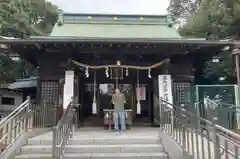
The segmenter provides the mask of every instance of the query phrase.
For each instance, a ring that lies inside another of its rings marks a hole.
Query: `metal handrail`
[[[214,111],[215,116],[218,117],[216,123],[221,126],[225,128],[235,130],[239,130],[240,128],[240,123],[238,123],[240,119],[240,105],[235,105],[224,102],[223,102],[220,100],[213,100],[209,98],[205,98],[205,99],[194,103],[195,105],[196,110],[198,111],[197,113],[203,117],[209,120],[211,120],[211,113]],[[210,113],[210,117],[209,115]]]
[[[45,102],[41,104],[33,104],[29,97],[27,97],[29,98],[25,101],[18,107],[4,118],[0,121],[0,151],[2,156],[10,146],[22,135],[32,129],[37,128],[42,128],[46,126],[46,122],[47,122],[46,118],[48,115],[50,107],[45,103]]]
[[[0,111],[0,122],[6,118],[11,112],[6,111],[2,111],[1,113]]]
[[[12,112],[1,121],[0,124],[1,125],[7,121],[11,116],[15,114],[24,107],[27,105],[25,104],[27,104],[31,101],[27,100],[25,101],[18,107]]]
[[[72,101],[71,101],[68,106],[57,125],[53,127],[53,135],[52,154],[52,158],[55,159],[61,159],[64,157],[64,153],[65,147],[69,139],[73,137],[74,127],[77,127],[77,117],[76,108],[77,104]]]
[[[0,138],[1,154],[3,154],[18,138],[20,136],[25,132],[27,132],[29,128],[32,128],[32,112],[30,109],[30,100],[27,100],[24,102],[17,108],[7,116],[0,122]]]
[[[215,109],[211,110],[213,111],[212,121],[206,119],[194,113],[187,110],[180,106],[172,104],[164,100],[160,99],[160,132],[167,132],[182,148],[184,154],[191,158],[204,159],[236,159],[240,158],[240,153],[239,155],[240,147],[240,135],[217,124],[216,123],[217,118],[214,113]],[[214,108],[214,106],[211,107]]]

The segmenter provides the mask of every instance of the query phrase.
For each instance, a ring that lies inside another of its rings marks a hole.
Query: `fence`
[[[49,108],[47,105],[43,104],[33,104],[30,99],[28,99],[12,112],[2,119],[0,123],[0,150],[2,155],[22,134],[29,131],[34,128],[42,128],[46,126],[46,116],[52,116],[54,115],[50,115],[49,112]]]
[[[178,105],[173,105],[165,101],[160,100],[160,133],[167,133],[182,147],[183,151],[183,155],[191,158],[204,159],[239,159],[240,135],[237,134],[215,123],[217,119],[214,109],[216,105],[212,105],[212,120],[207,120],[189,111]],[[201,124],[194,124],[199,123]]]
[[[28,100],[23,103],[16,109],[0,122],[0,129],[1,135],[0,137],[1,153],[5,152],[8,148],[9,147],[13,144],[15,140],[30,128],[31,128],[32,124],[32,113],[29,107],[30,107],[30,101]]]
[[[40,104],[36,104],[32,103],[31,102],[30,109],[33,110],[33,128],[41,128],[50,127],[55,126],[58,120],[58,116],[61,116],[61,111],[62,110],[58,111],[60,109],[57,109],[54,107],[50,105],[45,102],[44,102]]]
[[[212,115],[211,112],[211,107],[209,110],[208,104],[209,106],[208,102],[210,101],[214,102],[216,106],[216,110],[218,118],[217,123],[226,128],[231,129],[236,129],[237,127],[237,123],[240,121],[237,121],[239,117],[237,116],[238,114],[238,110],[236,105],[239,105],[239,93],[238,86],[236,85],[196,85],[194,88],[194,92],[195,92],[193,97],[195,104],[195,112],[202,117],[211,120]]]

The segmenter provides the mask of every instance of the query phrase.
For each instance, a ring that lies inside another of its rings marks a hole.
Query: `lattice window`
[[[173,86],[174,98],[174,103],[177,104],[189,104],[191,100],[190,97],[191,99],[191,84],[187,82],[174,82]]]
[[[47,103],[47,104],[51,104],[55,105],[57,101],[59,88],[59,84],[58,81],[42,81],[41,84],[41,100]]]

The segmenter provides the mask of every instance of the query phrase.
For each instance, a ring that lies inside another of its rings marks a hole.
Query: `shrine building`
[[[127,101],[125,106],[127,119],[129,123],[135,125],[153,125],[158,123],[159,105],[159,83],[160,75],[168,75],[164,84],[171,84],[165,86],[172,90],[162,90],[172,94],[167,94],[175,104],[182,104],[187,107],[191,105],[191,87],[194,83],[196,69],[200,67],[206,61],[217,55],[224,47],[236,45],[235,41],[216,41],[200,39],[186,39],[182,38],[173,26],[173,22],[170,16],[166,15],[159,16],[139,15],[79,14],[64,13],[59,15],[58,20],[49,36],[38,36],[23,40],[17,39],[11,40],[0,40],[0,44],[5,44],[10,48],[16,52],[23,58],[38,67],[38,73],[37,102],[45,105],[49,107],[48,117],[50,121],[56,122],[60,117],[64,108],[66,108],[68,100],[73,96],[76,102],[79,103],[78,113],[80,124],[101,126],[109,116],[113,106],[111,102],[112,95],[115,88],[119,88],[125,94]]]

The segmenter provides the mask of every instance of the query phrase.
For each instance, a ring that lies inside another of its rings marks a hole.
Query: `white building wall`
[[[12,111],[16,108],[22,103],[23,103],[23,94],[20,92],[16,92],[8,90],[0,90],[0,111]],[[4,98],[5,97],[12,98],[16,99],[14,101],[14,105],[6,105],[2,104],[2,98]]]

